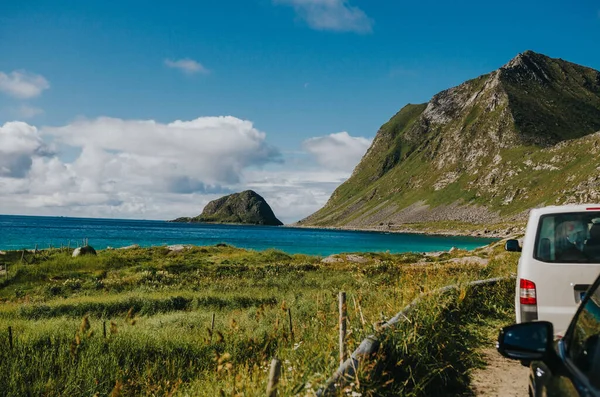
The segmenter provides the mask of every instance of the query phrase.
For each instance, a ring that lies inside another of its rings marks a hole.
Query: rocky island
[[[208,203],[201,214],[195,217],[181,217],[170,222],[201,223],[219,223],[240,224],[259,225],[280,226],[284,224],[276,217],[271,208],[264,198],[252,190],[247,190],[240,193],[236,193],[219,198]]]

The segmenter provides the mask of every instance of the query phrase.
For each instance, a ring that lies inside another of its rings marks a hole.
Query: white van
[[[531,210],[521,250],[517,240],[507,240],[506,250],[522,252],[518,264],[515,303],[517,323],[539,320],[552,321],[556,335],[562,335],[567,328],[583,296],[600,272],[600,204],[598,205],[571,205],[546,207]]]

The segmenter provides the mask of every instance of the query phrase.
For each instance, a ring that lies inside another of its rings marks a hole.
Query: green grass
[[[99,252],[97,257],[71,258],[68,252],[49,251],[36,255],[26,254],[24,263],[20,263],[20,254],[10,258],[9,277],[0,286],[0,374],[0,390],[10,395],[78,396],[109,395],[265,395],[269,360],[278,356],[284,363],[280,395],[305,395],[325,381],[337,367],[337,294],[341,290],[347,291],[349,314],[348,348],[353,351],[363,338],[374,331],[374,324],[393,315],[422,291],[430,291],[445,285],[508,274],[515,269],[516,257],[497,250],[479,250],[477,254],[491,259],[489,266],[446,263],[447,258],[473,254],[461,251],[435,259],[421,254],[362,254],[368,261],[362,264],[347,262],[323,264],[318,256],[290,255],[274,250],[256,252],[227,247],[198,247],[175,255],[162,248]],[[472,319],[493,317],[505,311],[505,303],[499,303],[496,311],[478,310],[470,303],[471,294],[445,299],[441,301],[427,300],[412,326],[404,326],[392,334],[384,350],[385,356],[378,364],[409,359],[418,371],[409,376],[400,371],[396,382],[406,384],[403,392],[424,395],[429,390],[422,384],[440,385],[477,363],[475,358],[449,372],[436,370],[433,378],[422,369],[434,365],[426,352],[431,348],[449,355],[448,362],[455,366],[477,342],[470,338],[459,341],[462,345],[448,345],[442,338],[460,335],[457,327],[474,327]],[[362,395],[386,395],[400,390],[388,383],[390,370],[387,366],[363,369],[359,374]],[[485,299],[486,304],[508,300],[494,293]],[[292,312],[294,337],[289,333],[287,308]],[[14,349],[9,350],[7,328],[13,329]],[[437,342],[429,348],[421,342],[429,339]],[[214,331],[209,331],[213,313],[216,319]],[[444,336],[442,330],[450,326],[453,331]],[[408,340],[409,351],[399,349]]]

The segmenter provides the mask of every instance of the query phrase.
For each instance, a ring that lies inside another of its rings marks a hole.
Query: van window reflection
[[[596,213],[582,212],[576,213],[553,214],[542,216],[536,240],[534,256],[538,260],[551,263],[600,263],[600,219]]]

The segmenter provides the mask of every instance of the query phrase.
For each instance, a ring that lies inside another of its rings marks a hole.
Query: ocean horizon
[[[446,251],[453,247],[470,250],[489,244],[498,239],[460,236],[440,236],[416,234],[305,228],[302,227],[180,223],[156,220],[58,217],[44,216],[0,215],[0,250],[14,250],[68,246],[73,247],[80,246],[86,239],[95,249],[118,248],[137,244],[144,247],[184,244],[200,246],[207,246],[224,243],[237,247],[256,250],[277,249],[291,254],[326,255],[354,252],[391,252],[389,253]]]

